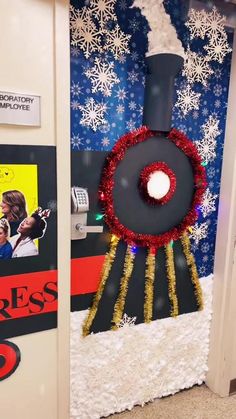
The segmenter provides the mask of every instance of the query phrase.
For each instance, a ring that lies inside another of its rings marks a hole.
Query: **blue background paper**
[[[115,60],[112,52],[94,53],[87,60],[79,47],[71,46],[71,142],[72,152],[80,150],[103,151],[110,151],[120,136],[141,126],[143,105],[145,70],[145,54],[147,50],[147,39],[148,25],[145,18],[141,14],[139,9],[128,7],[132,4],[132,0],[118,0],[115,7],[119,25],[125,34],[131,34],[129,44],[130,54],[126,54],[119,60]],[[206,87],[199,83],[194,83],[194,91],[201,93],[200,105],[199,110],[189,112],[185,118],[175,106],[173,110],[172,125],[183,132],[193,141],[202,140],[201,126],[205,123],[210,115],[215,116],[219,121],[220,134],[217,138],[216,158],[206,166],[208,183],[211,193],[219,195],[227,104],[231,59],[231,54],[227,54],[222,64],[211,60],[211,66],[214,73],[209,79]],[[205,239],[200,240],[199,245],[192,241],[192,250],[195,256],[200,277],[213,273],[214,253],[217,221],[218,199],[216,199],[216,210],[204,218],[200,212],[198,222],[208,222],[208,233]],[[87,69],[92,67],[96,56],[105,58],[114,63],[114,70],[121,83],[113,85],[111,97],[106,97],[100,92],[92,93],[92,83],[84,73]],[[199,39],[190,40],[189,31],[184,24],[187,17],[187,3],[180,0],[166,0],[164,4],[185,50],[190,43],[191,49],[199,53],[205,53],[203,48],[205,41]],[[108,123],[99,127],[95,133],[91,128],[80,125],[82,115],[78,105],[84,105],[89,97],[93,97],[96,101],[105,103],[107,107],[105,118]],[[186,78],[180,75],[176,80],[176,90],[182,88],[186,82]],[[70,3],[78,9],[82,8],[87,2],[74,0]],[[228,42],[232,46],[233,34],[228,32]]]

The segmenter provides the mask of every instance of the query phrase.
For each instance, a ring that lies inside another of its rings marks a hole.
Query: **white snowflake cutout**
[[[201,240],[207,237],[208,231],[208,224],[205,222],[200,224],[196,223],[195,224],[195,225],[189,228],[190,232],[191,232],[190,237],[191,238],[193,239],[196,245],[198,245],[200,240]]]
[[[134,326],[137,318],[135,317],[130,317],[126,314],[125,313],[121,321],[115,325],[119,328],[121,328]]]
[[[206,122],[206,123],[201,126],[201,130],[203,131],[204,135],[204,137],[210,139],[214,140],[219,134],[220,136],[219,124],[219,120],[212,115],[211,114]]]
[[[92,92],[94,93],[98,91],[100,91],[106,96],[111,96],[111,90],[114,85],[115,84],[119,83],[119,80],[116,74],[113,70],[114,66],[114,62],[107,62],[107,63],[96,57],[94,61],[94,66],[85,71],[86,76],[91,80],[92,86]]]
[[[110,21],[111,20],[116,21],[117,19],[114,9],[115,4],[117,0],[91,0],[89,5],[91,11],[99,22],[100,28],[103,29],[106,22]]]
[[[226,38],[222,37],[220,38],[213,38],[211,39],[209,44],[204,46],[204,48],[207,52],[208,56],[208,60],[212,60],[217,61],[220,63],[223,63],[224,58],[228,53],[232,52],[232,48],[230,48]]]
[[[96,103],[94,99],[90,97],[85,105],[80,105],[79,109],[80,109],[82,113],[82,117],[80,121],[81,125],[87,126],[96,131],[99,126],[103,124],[106,124],[107,122],[104,117],[104,114],[106,110],[106,106],[102,103]]]
[[[80,37],[81,31],[82,31],[86,29],[86,27],[94,26],[91,13],[90,12],[87,7],[83,7],[82,9],[77,9],[73,6],[71,4],[70,9],[70,28],[72,37],[72,41],[78,38],[79,35]]]
[[[121,55],[128,54],[130,53],[128,46],[129,41],[132,35],[128,35],[123,32],[120,28],[118,24],[116,24],[114,28],[114,29],[108,31],[107,29],[105,32],[106,36],[105,47],[104,45],[105,50],[110,51],[113,53],[115,59],[118,60]]]
[[[206,29],[206,35],[211,39],[216,39],[220,36],[225,38],[226,37],[226,33],[224,27],[224,26],[226,22],[226,18],[220,14],[215,6],[214,5],[211,12],[207,13],[206,14],[206,23],[205,21]]]
[[[185,88],[181,90],[177,90],[177,96],[178,98],[176,104],[175,102],[175,106],[179,108],[182,112],[185,117],[189,111],[194,110],[198,110],[199,108],[199,102],[201,94],[197,93],[192,90],[190,85],[187,85],[186,88]]]
[[[216,158],[216,140],[211,137],[205,137],[200,141],[196,141],[195,144],[201,157],[203,161],[207,164],[212,161]]]
[[[208,60],[208,58],[196,53],[197,52],[193,52],[188,49],[185,55],[185,59],[184,66],[182,74],[186,77],[189,83],[199,82],[205,86],[207,85],[207,81],[209,77],[213,74],[213,71],[210,66]]]
[[[202,203],[200,206],[200,208],[202,212],[204,218],[211,213],[216,210],[215,202],[218,196],[217,194],[212,194],[209,189],[210,188],[207,188],[203,198]]]
[[[204,39],[206,32],[206,12],[203,10],[198,11],[194,9],[190,9],[188,16],[188,19],[185,25],[189,28],[190,34],[190,39],[195,39],[193,38],[199,37],[202,39]]]

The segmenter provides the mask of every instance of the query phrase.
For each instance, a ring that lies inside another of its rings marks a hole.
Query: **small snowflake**
[[[202,212],[204,218],[211,213],[216,210],[215,202],[218,196],[219,195],[215,194],[213,195],[210,191],[208,187],[204,195],[203,200],[200,206],[200,208]]]
[[[130,101],[128,106],[130,110],[135,110],[136,109],[136,105],[135,101]]]
[[[127,0],[120,0],[119,4],[119,8],[123,11],[127,9],[128,8],[127,4]]]
[[[89,58],[92,52],[101,52],[101,33],[96,27],[94,23],[91,18],[91,12],[85,7],[80,10],[78,10],[71,6],[71,15],[70,19],[71,25],[71,37],[72,41],[71,42],[72,46],[79,46],[82,51],[83,51],[86,58]]]
[[[116,92],[116,97],[117,97],[119,101],[125,101],[123,100],[127,99],[127,92],[124,88],[120,88],[120,86]]]
[[[115,325],[119,328],[128,327],[134,326],[137,318],[135,317],[130,317],[126,314],[125,313],[121,321]]]
[[[204,253],[208,253],[210,248],[209,243],[203,243],[201,246],[201,251]]]
[[[215,5],[210,13],[206,13],[206,35],[211,39],[216,39],[220,37],[218,36],[226,37],[226,33],[224,27],[224,26],[226,22],[225,16],[222,16],[218,11]]]
[[[136,31],[139,31],[140,27],[140,22],[135,18],[131,19],[129,19],[129,26],[128,24],[129,29],[133,32],[132,33],[138,32]]]
[[[192,39],[196,37],[201,37],[199,38],[204,39],[206,32],[206,13],[204,10],[198,11],[194,9],[190,9],[190,11],[188,17],[188,21],[186,22],[186,26],[187,26],[190,32],[190,39]]]
[[[214,140],[220,133],[220,131],[218,127],[220,121],[213,116],[211,114],[205,124],[203,124],[201,128],[204,134],[204,137],[210,140],[210,139]]]
[[[131,35],[126,35],[120,28],[118,24],[116,24],[114,29],[105,32],[106,34],[105,48],[107,51],[111,51],[113,54],[115,59],[118,60],[120,55],[127,53],[128,55],[130,52],[128,47],[128,43],[131,37]]]
[[[72,101],[71,102],[71,106],[72,110],[76,110],[75,111],[79,110],[80,103],[78,101],[74,100]]]
[[[82,89],[83,91],[83,87],[79,85],[81,84],[78,82],[79,83],[75,83],[72,79],[71,89],[71,93],[72,97],[79,97],[82,93],[83,95]]]
[[[112,20],[116,22],[117,18],[115,14],[114,8],[116,0],[91,0],[90,3],[90,9],[92,13],[99,22],[101,28],[103,28],[106,22]]]
[[[72,149],[75,150],[79,150],[81,145],[82,145],[83,141],[83,139],[78,135],[76,135],[72,133],[71,141]]]
[[[130,131],[131,131],[135,130],[136,126],[135,122],[131,117],[130,120],[129,119],[126,123],[126,128]]]
[[[106,108],[104,104],[100,103],[96,103],[94,99],[93,98],[89,98],[85,105],[80,105],[80,109],[82,113],[81,124],[82,125],[92,128],[95,132],[99,126],[106,123],[107,122],[104,118],[104,114],[106,110]]]
[[[215,100],[214,104],[216,108],[220,108],[221,106],[221,102],[218,98],[217,100]]]
[[[126,56],[122,54],[123,55],[120,55],[118,59],[119,63],[124,64],[126,61]]]
[[[99,126],[99,131],[104,134],[108,133],[110,130],[110,125],[107,120],[106,122],[105,120],[105,124],[104,122],[103,124]]]
[[[188,50],[185,57],[184,69],[183,70],[183,75],[187,77],[188,82],[191,83],[198,82],[206,86],[208,78],[213,74],[213,71],[209,65],[207,57],[205,57],[192,51]]]
[[[106,147],[109,146],[110,142],[109,138],[107,137],[105,137],[101,140],[102,146]]]
[[[216,84],[213,88],[213,92],[216,97],[218,97],[222,95],[222,86],[220,84]]]
[[[233,50],[230,48],[226,38],[221,37],[220,39],[216,38],[211,39],[209,44],[204,46],[204,48],[207,52],[208,56],[208,59],[215,60],[213,61],[218,61],[219,63],[223,63],[224,57]]]
[[[132,61],[137,61],[139,57],[138,53],[135,51],[134,50],[131,54],[131,57]]]
[[[193,119],[198,119],[199,117],[199,112],[197,110],[193,111],[193,115],[192,113]]]
[[[85,72],[86,76],[90,79],[93,87],[92,88],[92,92],[94,93],[100,91],[106,96],[111,96],[111,90],[114,84],[115,84],[119,83],[119,79],[117,78],[116,74],[113,70],[114,66],[114,62],[104,62],[100,59],[97,56],[94,61],[94,66]]]
[[[207,237],[208,226],[206,222],[205,222],[201,224],[195,223],[195,225],[190,228],[191,234],[190,233],[190,238],[192,238],[196,244],[197,246],[199,243],[199,241]]]
[[[130,82],[132,85],[136,82],[138,82],[138,73],[134,71],[136,70],[132,69],[129,73],[128,71],[128,76],[127,78]]]
[[[202,159],[206,164],[209,162],[213,161],[216,157],[216,140],[211,137],[205,137],[200,141],[196,141],[196,143],[195,143],[199,153]]]
[[[118,106],[117,104],[116,111],[119,115],[120,114],[124,112],[125,108],[123,105],[119,104]]]
[[[185,89],[181,90],[177,90],[177,94],[178,98],[176,104],[175,102],[175,106],[179,108],[182,112],[184,116],[190,111],[194,109],[197,110],[199,109],[199,102],[201,94],[200,93],[196,93],[192,90],[190,85],[186,85],[188,86]]]
[[[77,47],[71,47],[71,55],[74,57],[78,57],[80,54],[80,49]]]

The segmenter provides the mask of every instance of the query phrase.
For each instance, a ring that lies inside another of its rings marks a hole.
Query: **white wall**
[[[7,91],[40,95],[42,99],[41,118],[42,123],[40,128],[36,128],[13,126],[0,126],[0,144],[57,145],[58,182],[58,219],[61,227],[63,218],[65,231],[58,229],[59,245],[58,249],[59,259],[59,329],[42,332],[10,339],[18,345],[22,354],[22,360],[15,374],[0,383],[0,415],[2,419],[43,419],[55,419],[60,418],[67,419],[69,415],[69,287],[70,242],[69,195],[70,188],[69,121],[69,77],[68,0],[0,0],[0,48],[1,54],[0,77],[0,90]],[[61,245],[60,237],[63,237],[63,250]]]

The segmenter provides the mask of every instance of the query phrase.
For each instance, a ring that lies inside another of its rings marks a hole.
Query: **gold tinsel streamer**
[[[113,263],[115,258],[117,246],[119,241],[119,238],[113,235],[111,239],[110,248],[109,252],[106,254],[101,275],[101,280],[97,291],[95,296],[87,318],[83,326],[83,335],[84,337],[88,335],[90,333],[90,329],[96,314],[98,307],[99,302],[103,293],[104,289],[106,283]]]
[[[123,275],[121,281],[120,289],[119,293],[114,309],[112,322],[113,326],[112,325],[112,330],[116,330],[118,328],[117,324],[119,324],[122,320],[125,303],[126,296],[127,294],[129,281],[131,277],[133,269],[135,254],[132,250],[132,247],[128,245],[127,247],[124,264]]]
[[[146,260],[145,282],[145,291],[144,312],[144,319],[145,323],[148,323],[152,321],[153,313],[153,302],[154,290],[155,268],[155,252],[153,252],[153,250],[149,248],[148,250],[148,254]]]
[[[173,318],[174,317],[178,316],[179,312],[178,305],[178,299],[176,293],[176,278],[175,274],[174,257],[173,249],[171,244],[167,244],[165,247],[166,257],[166,265],[168,281],[168,293],[171,305],[171,310],[170,314]]]
[[[194,291],[196,298],[199,310],[203,310],[203,299],[201,286],[200,284],[197,270],[194,257],[191,252],[190,249],[190,241],[187,233],[183,233],[185,234],[181,237],[181,241],[183,249],[190,272],[191,276],[191,279],[194,286]]]

